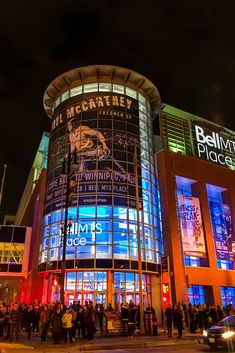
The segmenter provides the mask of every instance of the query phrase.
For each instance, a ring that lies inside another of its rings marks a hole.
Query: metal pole
[[[140,314],[140,334],[144,334],[145,333],[143,316],[144,311],[143,302],[142,277],[142,270],[141,249],[141,240],[140,227],[139,206],[139,201],[138,176],[137,155],[137,148],[135,143],[134,156],[134,171],[135,175],[136,191],[136,200],[137,220],[137,227],[138,247],[138,267],[139,287],[139,294]]]
[[[4,164],[4,168],[2,180],[1,184],[0,195],[0,207],[1,205],[3,193],[3,190],[5,178],[6,170],[7,166],[8,165]]]
[[[66,191],[65,210],[65,216],[63,234],[63,251],[62,255],[61,274],[61,280],[60,297],[60,301],[63,305],[64,307],[65,301],[65,276],[66,258],[66,254],[67,236],[68,216],[69,195],[70,177],[70,173],[71,155],[70,144],[69,146],[68,156],[67,165],[67,170],[66,177],[67,175],[66,186]]]

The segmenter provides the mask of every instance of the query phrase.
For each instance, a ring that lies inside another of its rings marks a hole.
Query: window
[[[189,302],[192,304],[196,305],[200,303],[201,304],[205,303],[204,289],[203,286],[195,285],[194,285],[189,288],[188,287],[188,292]]]

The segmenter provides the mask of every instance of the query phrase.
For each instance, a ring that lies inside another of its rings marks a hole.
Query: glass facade
[[[61,95],[54,103],[48,163],[48,176],[39,264],[39,271],[59,269],[62,258],[63,238],[63,223],[65,219],[66,175],[62,175],[63,162],[68,169],[68,150],[76,161],[76,167],[71,159],[69,177],[74,183],[74,187],[69,189],[70,195],[68,210],[69,225],[67,230],[66,257],[68,269],[94,268],[92,286],[95,294],[98,278],[102,273],[98,269],[106,268],[115,269],[132,269],[133,272],[138,270],[138,237],[140,237],[141,258],[143,271],[157,272],[163,250],[160,211],[159,191],[155,174],[151,112],[149,103],[143,95],[122,85],[103,82],[88,84],[72,88]],[[79,276],[86,276],[80,272],[68,272],[67,285],[74,290],[88,290]],[[125,292],[131,292],[127,276],[125,278]],[[138,182],[139,206],[136,199],[137,180]],[[98,286],[98,291],[105,291],[105,287]],[[138,288],[134,285],[134,291],[138,293]],[[137,283],[135,278],[131,283]],[[144,276],[144,283],[148,281]],[[137,216],[139,208],[139,221]]]
[[[222,300],[222,305],[225,309],[228,305],[228,304],[232,304],[234,308],[235,306],[235,288],[233,287],[220,287],[221,296]]]

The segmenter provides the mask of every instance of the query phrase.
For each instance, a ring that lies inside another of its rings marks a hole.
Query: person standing
[[[66,310],[62,317],[62,326],[64,333],[64,342],[67,343],[67,339],[69,335],[70,344],[71,343],[73,342],[72,333],[72,328],[73,324],[72,322],[73,318],[72,314],[69,309],[70,308],[66,308]],[[75,339],[74,340],[75,342]]]
[[[173,307],[172,309],[171,304],[169,304],[164,313],[165,318],[166,322],[168,337],[172,337],[172,333],[173,319]]]
[[[18,303],[15,303],[13,308],[14,309],[10,310],[9,316],[10,332],[10,341],[14,340],[13,339],[14,334],[17,341],[19,340],[19,335],[21,320],[21,312]]]
[[[94,337],[95,328],[96,316],[96,312],[92,301],[89,301],[88,309],[87,326],[87,331],[88,341],[93,341]]]
[[[177,305],[175,305],[174,311],[173,316],[174,314],[174,322],[177,328],[178,332],[178,337],[176,338],[181,339],[182,339],[183,323],[183,311],[180,306],[179,304]]]
[[[30,304],[27,308],[25,312],[25,328],[27,335],[27,339],[30,340],[31,336],[31,334],[34,322],[35,322],[35,313],[34,308],[32,304]]]
[[[41,340],[42,342],[47,340],[46,338],[47,336],[49,324],[51,317],[51,313],[47,305],[46,304],[41,312],[40,316],[41,334]]]
[[[62,324],[61,320],[63,312],[60,306],[60,304],[58,304],[54,311],[52,315],[52,328],[54,343],[55,344],[59,343],[60,337],[61,339],[62,328]]]

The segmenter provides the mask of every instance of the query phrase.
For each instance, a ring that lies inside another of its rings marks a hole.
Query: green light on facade
[[[186,150],[184,145],[181,145],[176,142],[174,143],[175,142],[170,142],[168,139],[168,147],[170,151],[176,153],[180,153],[184,155],[186,155]]]

